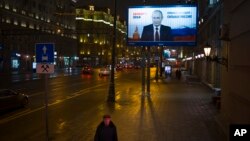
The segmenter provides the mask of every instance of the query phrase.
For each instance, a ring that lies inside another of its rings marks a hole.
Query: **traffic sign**
[[[54,64],[37,64],[36,71],[38,73],[47,74],[54,73]]]
[[[39,63],[53,63],[54,61],[54,44],[52,43],[37,43],[36,46],[36,62]]]

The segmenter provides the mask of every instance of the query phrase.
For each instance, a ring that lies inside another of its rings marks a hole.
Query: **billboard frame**
[[[127,38],[126,36],[127,41],[127,45],[130,46],[190,46],[192,47],[197,46],[197,42],[198,26],[199,26],[198,23],[198,5],[196,4],[170,4],[166,5],[145,5],[129,6],[127,12]],[[193,41],[155,41],[130,41],[129,38],[129,9],[134,8],[167,8],[169,7],[192,7],[196,8],[196,15],[195,24],[196,26],[195,31],[196,29],[194,36],[195,34],[195,40]]]

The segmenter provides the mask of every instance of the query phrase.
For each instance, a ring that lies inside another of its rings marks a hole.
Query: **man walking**
[[[109,115],[104,115],[103,118],[103,120],[98,126],[95,134],[94,141],[118,141],[117,133],[116,128],[116,127],[112,121],[111,120],[111,116]]]

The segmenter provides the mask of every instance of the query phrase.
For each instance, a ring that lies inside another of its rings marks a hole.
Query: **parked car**
[[[28,105],[29,101],[28,96],[22,93],[18,92],[14,90],[8,89],[0,89],[0,111],[4,111],[9,109],[21,107],[26,107]]]
[[[92,74],[93,73],[93,69],[89,66],[84,66],[82,69],[82,74]]]
[[[103,68],[101,68],[99,72],[99,76],[102,77],[102,76],[106,76],[110,75],[110,69],[107,67]]]

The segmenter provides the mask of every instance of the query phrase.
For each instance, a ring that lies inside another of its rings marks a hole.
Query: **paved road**
[[[121,73],[116,76],[116,102],[112,104],[106,103],[108,88],[108,78],[99,79],[97,76],[95,79],[84,77],[68,77],[64,83],[57,82],[58,85],[54,85],[50,98],[49,113],[49,135],[51,141],[92,141],[96,127],[102,119],[103,114],[111,114],[113,121],[117,127],[119,141],[225,141],[226,138],[216,121],[216,117],[218,113],[215,107],[211,102],[211,98],[212,92],[205,87],[199,84],[186,84],[185,82],[172,79],[161,79],[157,82],[151,80],[151,97],[142,95],[141,90],[141,80],[139,71],[125,72]],[[0,141],[45,141],[44,108],[40,106],[22,111],[19,115],[5,117],[0,120]],[[51,83],[56,83],[56,81],[51,80]],[[72,93],[68,94],[69,90]],[[90,83],[96,83],[93,85]],[[68,85],[70,83],[73,85]]]

